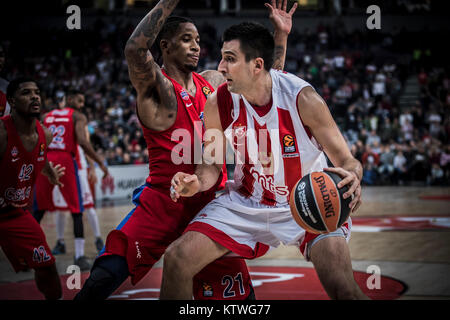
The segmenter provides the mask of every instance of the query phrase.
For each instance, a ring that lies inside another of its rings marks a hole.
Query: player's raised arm
[[[172,179],[171,184],[171,198],[175,201],[181,196],[186,197],[190,197],[196,194],[210,189],[215,185],[219,177],[225,160],[226,148],[225,137],[220,120],[216,92],[214,92],[208,99],[205,105],[204,111],[205,127],[205,141],[202,164],[197,165],[195,173],[192,175],[180,172],[176,173]]]
[[[167,129],[169,122],[175,118],[177,107],[176,98],[172,83],[163,75],[161,70],[151,54],[150,49],[157,37],[166,19],[178,4],[179,0],[161,0],[140,22],[128,40],[125,49],[125,55],[128,65],[130,80],[137,92],[137,109],[141,122],[148,128],[159,131]]]
[[[265,5],[269,10],[269,18],[275,29],[274,32],[274,40],[275,44],[274,61],[272,68],[280,70],[283,70],[285,62],[287,46],[287,42],[288,36],[292,28],[292,17],[297,7],[297,2],[292,6],[288,13],[287,10],[287,0],[271,0],[271,4],[266,3]]]
[[[360,182],[362,178],[363,172],[361,163],[353,157],[339,129],[332,116],[326,103],[312,87],[307,87],[302,90],[298,96],[297,103],[298,110],[304,124],[310,128],[314,137],[323,148],[329,158],[336,168],[328,168],[324,170],[336,172],[343,179],[338,185],[339,188],[348,184],[349,190],[344,195],[344,199],[355,195],[350,204],[353,213],[361,205],[361,189]]]
[[[274,41],[275,45],[274,62],[273,60],[272,68],[283,71],[285,62],[288,36],[292,28],[292,17],[297,7],[297,3],[294,4],[291,9],[287,13],[287,0],[272,0],[270,4],[266,3],[265,5],[269,10],[269,18],[274,27]],[[225,78],[219,71],[213,70],[206,70],[199,74],[205,79],[216,89],[223,83],[225,82]]]
[[[161,29],[164,22],[179,2],[179,0],[161,0],[140,22],[128,40],[125,47],[125,55],[129,69],[130,80],[138,92],[146,89],[150,86],[155,86],[157,81],[158,73],[160,73],[160,69],[150,52],[150,49],[154,43]]]

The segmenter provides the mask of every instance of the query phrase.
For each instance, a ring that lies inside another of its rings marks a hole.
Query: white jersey
[[[303,125],[297,109],[297,97],[302,89],[311,85],[307,82],[291,74],[281,71],[271,70],[270,74],[272,78],[272,105],[267,113],[261,117],[242,95],[230,93],[225,85],[218,89],[218,104],[222,125],[226,138],[235,151],[235,166],[234,181],[229,181],[227,185],[232,200],[244,204],[246,199],[251,199],[253,204],[257,203],[263,207],[284,207],[288,205],[290,191],[298,180],[303,176],[314,171],[322,171],[327,165],[326,158],[319,145]]]

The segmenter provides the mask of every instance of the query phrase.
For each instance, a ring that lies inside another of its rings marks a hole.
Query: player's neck
[[[11,111],[11,117],[17,132],[20,134],[29,135],[34,134],[36,131],[36,118],[32,117],[24,117],[13,111],[12,113]]]
[[[247,101],[253,105],[260,106],[264,106],[268,104],[271,100],[272,96],[272,80],[271,76],[269,72],[264,73],[254,81],[252,85],[243,95]]]
[[[167,75],[171,78],[178,82],[180,85],[189,90],[192,86],[194,86],[193,76],[191,71],[182,70],[174,65],[172,64],[168,64],[170,65],[163,65],[163,67]]]

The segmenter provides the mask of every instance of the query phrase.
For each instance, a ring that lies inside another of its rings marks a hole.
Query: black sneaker
[[[58,240],[55,246],[52,251],[53,256],[54,255],[65,254],[66,252],[66,250],[65,243],[59,240]]]
[[[85,271],[90,270],[91,266],[86,256],[82,256],[77,259],[74,259],[74,264],[79,266],[81,271]]]
[[[101,238],[99,237],[98,237],[95,242],[95,245],[98,252],[99,252],[103,249],[104,245],[104,244]]]

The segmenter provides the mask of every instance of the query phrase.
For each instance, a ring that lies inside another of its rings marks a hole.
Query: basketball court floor
[[[430,187],[363,187],[363,204],[353,218],[353,226],[351,239],[349,243],[355,277],[364,292],[370,297],[376,299],[450,299],[450,188]],[[255,289],[257,299],[279,300],[327,299],[311,263],[306,261],[295,247],[280,246],[261,258],[247,261]],[[42,299],[34,283],[33,271],[15,273],[1,250],[0,252],[0,300],[11,299]],[[128,280],[118,289],[110,299],[158,299],[162,270],[162,264],[160,260],[141,282],[133,287]],[[79,290],[67,288],[67,267],[73,263],[73,237],[72,220],[68,218],[65,235],[67,254],[56,256],[57,266],[61,278],[65,299],[71,299]],[[131,204],[110,206],[106,204],[97,210],[104,240],[109,231],[113,229],[132,208]],[[56,241],[54,220],[52,214],[47,214],[42,221],[42,225],[49,244],[52,248]],[[94,259],[96,255],[93,233],[84,216],[86,244],[85,249],[88,258]],[[88,271],[81,274],[81,285],[88,276]]]

